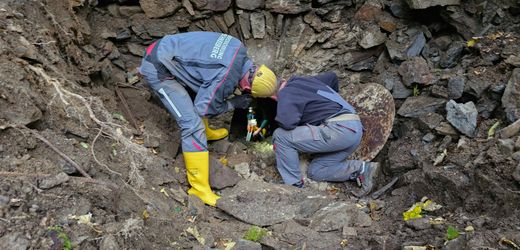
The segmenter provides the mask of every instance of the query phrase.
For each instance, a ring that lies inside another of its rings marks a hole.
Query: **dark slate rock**
[[[265,0],[236,0],[236,4],[238,8],[249,10],[263,9],[265,5]]]
[[[445,245],[444,245],[442,249],[445,250],[454,250],[465,249],[469,249],[466,247],[467,241],[466,237],[462,236],[452,240],[447,241]]]
[[[444,105],[447,101],[443,99],[424,96],[418,96],[414,97],[408,97],[398,111],[398,114],[405,117],[417,117],[421,115],[433,112]]]
[[[461,97],[463,93],[465,84],[465,78],[462,76],[455,76],[457,77],[450,78],[448,81],[448,89],[449,93],[448,95],[450,99],[457,99]]]
[[[377,26],[370,26],[370,27],[366,29],[363,33],[361,37],[361,40],[358,42],[361,47],[365,49],[371,48],[379,45],[384,43],[386,40],[386,35],[379,30],[381,29]]]
[[[466,82],[465,85],[464,93],[465,92],[477,98],[481,98],[482,94],[492,85],[492,83],[486,79],[481,77],[469,77]]]
[[[501,100],[504,110],[509,121],[513,122],[520,119],[520,99],[519,95],[520,91],[520,68],[514,69],[510,78],[507,85]]]
[[[389,6],[390,12],[391,12],[393,16],[400,18],[409,18],[412,16],[412,12],[408,5],[401,1],[392,1]]]
[[[250,19],[252,31],[253,38],[258,39],[263,39],[266,34],[266,29],[265,16],[263,13],[259,12],[254,12],[250,14]]]
[[[405,33],[402,31],[397,31],[395,36],[390,36],[391,39],[387,39],[385,45],[389,54],[391,59],[395,61],[402,61],[414,57],[419,56],[425,45],[426,39],[423,32],[418,30],[410,30]]]
[[[433,96],[447,99],[449,95],[449,92],[447,88],[443,86],[439,85],[432,85],[430,91],[431,91],[431,95]]]
[[[51,177],[49,177],[44,179],[39,182],[38,187],[42,189],[49,189],[59,185],[66,182],[70,179],[70,176],[63,172]]]
[[[444,121],[444,117],[441,115],[437,113],[428,113],[418,117],[421,125],[427,128],[428,129],[433,129],[440,125],[440,123]]]
[[[131,32],[130,30],[125,28],[125,29],[120,30],[117,34],[115,38],[116,41],[123,41],[131,38]]]
[[[274,236],[280,239],[269,244],[265,244],[268,242],[261,241],[262,244],[267,245],[275,249],[338,249],[341,241],[340,237],[334,232],[326,232],[320,233],[302,225],[293,220],[292,220],[275,225],[271,228]],[[284,245],[289,244],[289,247]]]
[[[99,248],[99,249],[104,250],[119,250],[120,248],[114,235],[109,234],[109,235],[104,236],[100,243]]]
[[[412,38],[412,42],[410,46],[406,49],[406,53],[405,54],[409,57],[414,57],[419,56],[426,43],[426,39],[423,32],[419,32]]]
[[[469,40],[476,34],[481,31],[481,26],[476,16],[474,17],[465,12],[461,7],[457,6],[449,6],[445,8],[447,9],[441,11],[441,16],[445,21],[454,26],[458,33],[462,35],[464,39]]]
[[[473,102],[468,102],[464,104],[459,104],[452,100],[451,100],[446,104],[447,116],[447,120],[458,130],[462,133],[472,138],[474,135],[477,123],[477,117],[478,113],[476,108]]]
[[[130,17],[135,14],[144,12],[140,6],[119,6],[118,11],[121,16],[126,17]]]
[[[387,88],[391,92],[394,99],[404,99],[408,97],[412,94],[412,90],[407,88],[402,82],[400,77],[396,71],[397,70],[392,70],[384,69],[381,74],[379,74],[378,80],[379,82],[383,82],[386,89]]]
[[[235,19],[233,10],[231,9],[227,11],[223,14],[224,20],[227,26],[229,27],[235,23]]]
[[[244,39],[250,39],[252,35],[251,36],[251,31],[250,14],[246,12],[242,12],[244,13],[239,14],[239,23],[243,36]]]
[[[30,241],[20,232],[16,232],[12,233],[6,234],[0,238],[0,249],[12,249],[23,250],[27,249],[30,243]]]
[[[514,152],[515,144],[514,140],[509,138],[507,139],[499,139],[498,142],[498,147],[500,151],[503,155],[509,156],[510,155]]]
[[[232,0],[190,0],[190,1],[194,6],[196,9],[201,10],[205,10],[214,11],[218,12],[227,10],[231,5]]]
[[[181,7],[182,6],[180,2],[173,0],[175,1],[165,0],[139,0],[140,5],[147,17],[152,18],[159,18],[168,16],[173,14],[178,11]]]
[[[520,165],[518,165],[515,169],[513,173],[513,177],[517,182],[518,183],[520,184]],[[520,153],[520,151],[519,151],[514,154]]]
[[[461,42],[456,42],[451,44],[447,51],[442,54],[440,60],[439,65],[443,68],[451,68],[457,65],[457,63],[461,56],[465,45]]]
[[[426,135],[422,137],[422,139],[423,141],[428,143],[434,140],[435,139],[435,135],[432,133],[427,133]]]
[[[456,129],[451,125],[447,122],[441,122],[435,129],[437,132],[438,133],[442,135],[453,136],[457,136],[459,135]]]
[[[290,220],[297,217],[303,217],[310,206],[314,208],[330,203],[330,199],[325,196],[315,194],[308,190],[286,185],[269,184],[264,182],[256,182],[248,180],[242,180],[236,186],[229,190],[225,190],[225,192],[217,202],[217,207],[229,214],[247,223],[262,226],[267,226]]]
[[[403,82],[408,87],[412,86],[412,84],[417,83],[423,85],[430,85],[433,81],[433,76],[430,72],[428,65],[425,59],[421,57],[414,57],[406,61],[401,64],[398,70],[399,74],[402,76]]]
[[[358,208],[355,203],[343,202],[337,202],[328,205],[319,210],[314,214],[310,220],[309,228],[313,229],[319,232],[323,232],[339,230],[345,226],[366,227],[371,226],[372,222],[371,218],[365,213]]]
[[[405,222],[406,226],[418,231],[428,229],[432,227],[432,226],[429,221],[429,218],[419,218],[415,219],[412,219]]]
[[[262,250],[262,245],[259,243],[243,239],[239,239],[236,243],[234,247],[231,249],[236,250]]]
[[[277,0],[266,0],[265,7],[272,12],[284,14],[297,14],[311,10],[311,0],[287,0],[283,1]]]
[[[391,141],[388,149],[389,161],[389,171],[393,174],[401,174],[416,168],[416,163],[413,157],[410,153],[411,150],[415,148],[410,141],[412,139],[404,137],[399,139],[395,141]]]
[[[210,156],[210,172],[209,181],[212,188],[218,189],[222,189],[228,187],[234,186],[242,179],[237,172],[232,169],[228,167],[223,166],[216,158]]]

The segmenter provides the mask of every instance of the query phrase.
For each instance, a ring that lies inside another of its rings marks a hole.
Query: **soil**
[[[0,3],[0,246],[15,249],[64,249],[63,241],[52,237],[51,227],[60,226],[76,249],[202,249],[213,248],[224,249],[228,241],[238,241],[251,226],[214,207],[204,206],[197,198],[187,196],[188,185],[183,165],[179,160],[180,133],[176,123],[148,89],[144,81],[131,82],[141,58],[132,52],[132,43],[143,47],[151,41],[129,26],[130,17],[113,15],[109,8],[119,4],[127,8],[139,6],[138,1],[64,1],[8,0]],[[481,43],[482,48],[466,49],[457,69],[466,72],[467,81],[492,81],[481,96],[469,89],[458,102],[473,101],[478,104],[479,119],[475,138],[439,133],[429,128],[418,118],[396,117],[392,133],[384,148],[374,160],[382,163],[384,173],[378,181],[379,188],[397,176],[399,181],[380,197],[357,199],[350,193],[357,188],[353,182],[329,184],[322,192],[338,200],[353,201],[363,208],[374,219],[371,227],[358,228],[356,236],[345,236],[340,232],[331,232],[348,240],[348,244],[337,244],[337,248],[358,249],[400,249],[406,246],[428,246],[453,249],[517,249],[520,244],[520,173],[518,132],[508,143],[496,136],[488,138],[488,130],[497,121],[501,121],[500,129],[511,123],[498,102],[514,67],[500,58],[488,59],[490,50],[507,55],[512,51],[519,51],[518,32],[510,29],[519,23],[517,6],[502,10],[502,21],[493,27],[510,35]],[[225,156],[230,166],[246,162],[259,179],[271,183],[281,183],[273,157],[254,150],[254,144],[239,140],[230,142],[236,149],[218,153],[216,141],[212,145],[212,155],[217,158]],[[401,215],[424,196],[442,205],[441,209],[426,214],[427,219],[441,218],[446,222],[439,225],[429,225],[420,230],[404,222]],[[323,70],[337,70],[343,82],[378,82],[385,69],[396,66],[382,53],[374,71],[350,71],[337,64],[327,64]],[[307,62],[297,62],[302,68],[290,68],[277,60],[278,71],[308,74]],[[231,127],[232,114],[227,113],[210,122],[213,127]],[[92,179],[86,177],[76,170],[72,164],[34,134],[42,137],[82,168]],[[447,226],[456,227],[463,235],[456,241],[446,241]],[[456,74],[454,69],[435,73],[439,85],[445,87],[449,74]],[[348,20],[363,5],[364,1],[356,1],[345,14]],[[215,13],[196,10],[201,16],[191,18],[194,23]],[[116,91],[116,87],[123,94],[129,111],[135,119],[135,125]],[[81,224],[75,216],[92,215],[90,222]],[[420,87],[420,95],[431,95],[432,86]],[[428,133],[434,133],[435,138],[427,143],[423,137]],[[191,30],[188,24],[179,26],[179,32]],[[440,164],[433,164],[444,151],[445,155]],[[435,111],[445,117],[446,112],[443,108]],[[277,248],[269,245],[262,242],[264,249]],[[403,102],[396,99],[396,111]],[[206,240],[202,245],[198,233]],[[443,34],[428,34],[439,38]]]

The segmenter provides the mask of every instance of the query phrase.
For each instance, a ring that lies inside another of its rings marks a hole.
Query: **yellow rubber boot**
[[[208,141],[213,140],[219,140],[225,138],[227,135],[228,137],[228,130],[224,128],[215,129],[211,129],[208,124],[208,119],[206,118],[202,118],[203,122],[205,127],[206,135]]]
[[[183,154],[187,172],[187,177],[191,187],[188,191],[189,195],[194,195],[200,198],[204,203],[208,205],[215,206],[217,201],[220,197],[212,192],[209,183],[209,152],[184,152]]]

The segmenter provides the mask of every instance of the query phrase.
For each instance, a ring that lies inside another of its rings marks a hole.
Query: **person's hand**
[[[248,94],[244,94],[242,95],[238,95],[233,97],[228,100],[233,107],[233,108],[238,109],[246,109],[250,106],[252,99],[252,97]]]

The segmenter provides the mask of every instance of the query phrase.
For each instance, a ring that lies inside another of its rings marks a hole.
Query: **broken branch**
[[[64,153],[56,147],[46,139],[38,133],[35,131],[24,126],[20,126],[24,129],[30,132],[35,137],[44,143],[57,153],[64,159],[73,166],[84,176],[89,179],[94,179],[83,170],[79,165]]]

